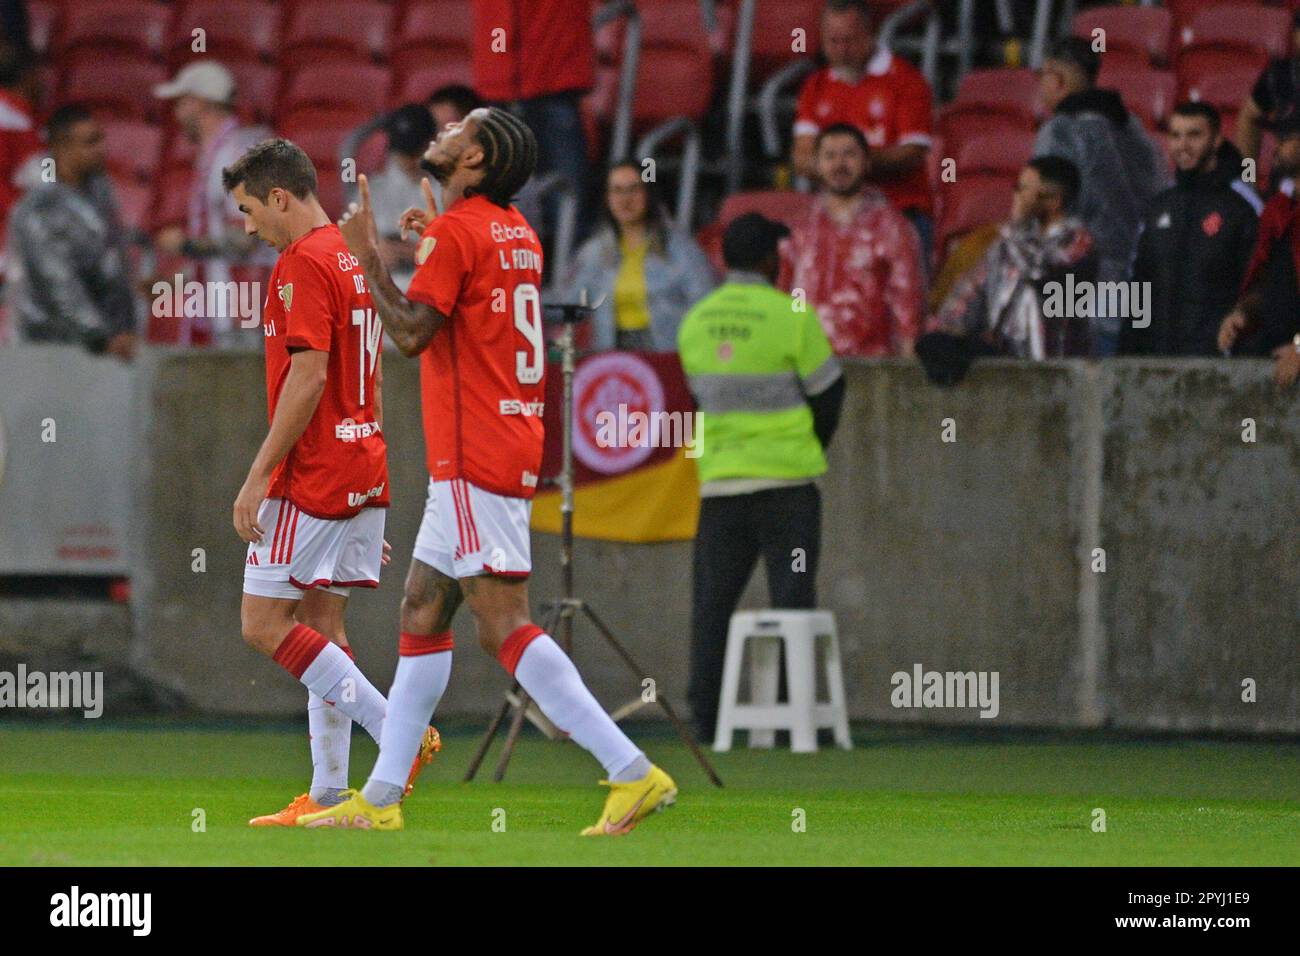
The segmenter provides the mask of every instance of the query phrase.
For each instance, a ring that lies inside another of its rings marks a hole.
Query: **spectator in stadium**
[[[590,303],[601,303],[593,314],[591,347],[598,350],[675,351],[677,331],[685,312],[714,288],[715,277],[706,257],[690,233],[674,228],[651,183],[644,181],[639,164],[627,162],[613,166],[607,176],[605,221],[599,230],[580,247],[565,283],[567,300],[576,302],[584,289]]]
[[[1085,356],[1090,353],[1088,321],[1055,314],[1046,306],[1052,282],[1064,284],[1072,274],[1075,282],[1095,280],[1097,263],[1093,239],[1082,223],[1071,214],[1081,183],[1075,164],[1058,156],[1035,157],[1021,170],[1013,198],[1011,218],[979,264],[958,282],[929,328],[981,340],[994,353],[1037,360],[1054,357]]]
[[[868,4],[862,0],[828,0],[821,19],[821,46],[828,65],[808,77],[799,94],[794,131],[792,163],[798,176],[816,177],[816,135],[833,125],[848,124],[860,129],[873,150],[869,179],[917,227],[927,263],[933,246],[933,198],[927,170],[927,156],[931,143],[933,105],[931,89],[920,71],[876,41]]]
[[[866,182],[875,155],[858,126],[837,123],[822,130],[815,140],[815,170],[823,187],[806,214],[794,223],[793,233],[783,249],[783,266],[780,285],[816,310],[837,356],[910,356],[924,317],[925,295],[921,247],[916,231],[881,192]]]
[[[232,265],[273,266],[276,255],[244,232],[242,217],[222,186],[222,169],[232,164],[251,146],[272,135],[265,127],[242,126],[235,111],[236,84],[232,73],[217,61],[201,60],[185,65],[172,80],[154,87],[155,97],[174,101],[173,113],[183,135],[198,146],[185,226],[166,226],[153,237],[159,254],[180,254],[199,261],[197,280],[222,284],[232,280]],[[219,345],[260,346],[260,327],[240,328],[238,318],[220,310],[218,314],[198,318],[198,329],[191,325],[192,317],[183,319],[180,344],[190,344],[211,335]]]
[[[134,356],[137,344],[137,300],[133,293],[125,231],[120,223],[106,170],[106,149],[103,129],[86,109],[68,104],[53,113],[45,129],[55,176],[32,187],[12,210],[9,226],[9,277],[5,295],[26,341],[82,344],[93,353],[107,353],[127,361]]]
[[[449,84],[434,91],[427,100],[427,106],[432,116],[435,127],[435,134],[450,124],[458,122],[475,109],[486,105],[481,97],[470,87],[460,84]]]
[[[1096,241],[1099,258],[1098,282],[1128,281],[1143,213],[1152,197],[1168,185],[1165,162],[1135,116],[1129,114],[1117,92],[1095,87],[1102,60],[1088,39],[1070,35],[1056,42],[1041,70],[1040,97],[1051,115],[1039,129],[1034,148],[1034,156],[1055,155],[1071,160],[1079,170],[1082,183],[1077,213]],[[1094,324],[1094,348],[1097,355],[1112,355],[1117,346],[1121,316],[1101,316]]]
[[[32,160],[45,152],[39,136],[34,103],[37,95],[37,75],[33,54],[10,44],[0,44],[0,237],[7,212],[18,199],[24,185],[33,183],[38,172],[32,169]]]
[[[1300,103],[1300,9],[1294,9],[1292,51],[1290,56],[1270,59],[1262,71],[1251,92],[1244,101],[1238,114],[1236,132],[1236,142],[1244,156],[1251,159],[1259,160],[1263,130],[1273,130],[1278,123],[1295,114]]]
[[[593,86],[595,61],[591,0],[474,0],[472,59],[475,91],[488,102],[514,110],[533,131],[538,141],[537,176],[559,171],[573,181],[581,204],[591,184],[586,139],[579,108],[580,97]]]
[[[367,177],[372,207],[379,232],[380,253],[397,287],[404,292],[415,270],[414,253],[416,244],[402,239],[398,220],[408,208],[424,208],[427,204],[420,181],[425,177],[420,161],[436,133],[434,118],[427,106],[415,103],[402,106],[385,117],[384,124],[388,137],[388,155],[386,165],[381,172]],[[431,187],[437,208],[441,209],[441,186],[431,179]]]
[[[1232,310],[1255,243],[1258,225],[1256,210],[1243,193],[1259,199],[1239,177],[1240,167],[1222,164],[1220,114],[1211,104],[1187,101],[1176,106],[1169,120],[1169,151],[1175,166],[1175,185],[1156,196],[1146,215],[1132,275],[1133,281],[1151,284],[1149,325],[1140,329],[1128,320],[1120,328],[1120,353],[1189,356],[1217,356],[1217,334],[1224,317]]]
[[[753,212],[733,220],[723,236],[723,255],[728,271],[725,282],[688,312],[677,335],[681,362],[702,417],[705,439],[697,462],[701,500],[693,564],[692,638],[688,697],[698,733],[705,740],[713,738],[729,620],[760,554],[764,560],[771,608],[815,608],[815,581],[820,545],[820,495],[814,480],[827,470],[825,454],[837,425],[845,391],[841,370],[815,314],[772,286],[779,267],[778,245],[788,228]]]
[[[1269,199],[1259,220],[1257,237],[1236,304],[1220,325],[1217,344],[1224,354],[1274,357],[1275,382],[1282,388],[1291,387],[1300,375],[1300,291],[1300,210],[1292,189],[1280,189]],[[1276,131],[1280,139],[1274,165],[1283,182],[1293,180],[1300,172],[1300,111],[1280,121]]]

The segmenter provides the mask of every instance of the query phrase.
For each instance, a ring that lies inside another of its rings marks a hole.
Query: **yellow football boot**
[[[403,828],[403,821],[399,802],[383,808],[378,808],[369,803],[358,790],[346,790],[347,798],[342,803],[318,812],[299,815],[296,825],[309,828],[323,827],[386,830],[399,830]]]
[[[596,824],[583,830],[582,836],[609,836],[627,834],[645,817],[674,803],[678,792],[675,782],[662,769],[652,765],[646,776],[638,781],[622,783],[600,782],[611,788],[602,813]]]

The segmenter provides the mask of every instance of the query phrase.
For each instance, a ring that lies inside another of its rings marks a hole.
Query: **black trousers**
[[[702,498],[694,552],[693,579],[692,638],[688,699],[699,736],[707,743],[712,739],[718,704],[729,621],[761,553],[764,561],[772,608],[809,609],[816,606],[815,581],[820,544],[820,495],[815,485],[811,484],[739,495]]]

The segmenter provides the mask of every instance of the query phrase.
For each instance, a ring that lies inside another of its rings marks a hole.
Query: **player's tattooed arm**
[[[382,257],[370,197],[367,176],[358,176],[359,202],[352,203],[338,224],[349,250],[357,257],[367,281],[377,312],[385,329],[403,354],[410,358],[421,353],[445,320],[445,316],[426,304],[409,301],[394,283]]]

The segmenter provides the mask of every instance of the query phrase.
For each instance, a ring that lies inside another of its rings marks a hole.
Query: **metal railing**
[[[648,132],[636,144],[636,156],[644,158],[654,158],[654,154],[661,145],[679,136],[685,136],[679,172],[678,192],[674,213],[674,225],[682,229],[691,230],[696,190],[700,167],[701,135],[698,126],[688,118],[683,116],[672,119],[660,124]],[[656,160],[656,177],[658,172]]]

